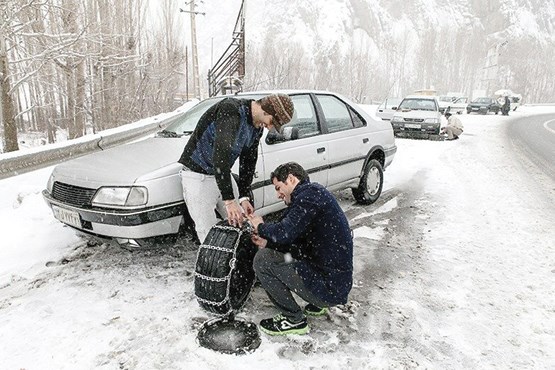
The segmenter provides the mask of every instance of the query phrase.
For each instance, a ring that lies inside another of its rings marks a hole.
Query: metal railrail
[[[154,133],[166,127],[177,119],[179,119],[183,112],[182,108],[180,108],[170,113],[164,113],[158,116],[153,117],[142,124],[138,122],[103,131],[93,135],[87,135],[77,139],[71,140],[61,143],[56,143],[23,151],[9,152],[0,155],[0,180],[6,178],[53,165],[77,157],[94,152],[103,150],[135,140],[147,135]]]
[[[242,85],[245,73],[245,1],[243,0],[241,6],[236,22],[233,33],[233,37],[232,41],[228,47],[212,68],[208,72],[208,84],[210,97],[231,92],[242,91]]]

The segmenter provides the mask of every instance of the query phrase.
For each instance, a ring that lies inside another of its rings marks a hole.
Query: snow
[[[555,201],[554,182],[527,172],[503,130],[509,119],[545,112],[555,113],[555,108],[523,106],[509,116],[461,115],[465,130],[459,141],[447,142],[397,139],[398,151],[392,165],[386,171],[383,195],[377,203],[367,206],[356,205],[348,190],[335,193],[348,217],[355,233],[354,287],[347,305],[332,308],[328,317],[310,319],[310,335],[275,338],[262,334],[262,344],[254,353],[243,356],[224,355],[199,347],[195,339],[199,326],[211,317],[194,300],[193,275],[196,252],[188,243],[163,250],[128,251],[107,243],[92,245],[55,220],[41,196],[52,167],[0,180],[0,224],[3,230],[0,257],[0,367],[7,369],[179,369],[184,368],[241,369],[272,365],[274,369],[417,368],[555,368],[555,288],[554,230]],[[261,288],[257,286],[239,317],[257,322],[276,313]]]

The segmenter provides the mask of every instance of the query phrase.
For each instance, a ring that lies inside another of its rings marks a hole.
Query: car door
[[[298,139],[271,142],[267,134],[261,141],[261,150],[262,160],[257,161],[262,165],[262,179],[255,179],[259,182],[257,188],[263,187],[263,204],[265,208],[283,202],[278,199],[273,185],[270,179],[271,173],[281,164],[293,161],[299,163],[309,173],[311,181],[317,182],[325,186],[327,185],[328,167],[328,144],[322,134],[321,124],[311,96],[311,94],[302,94],[290,95],[295,108],[294,114],[291,122],[284,126],[298,129]]]
[[[359,176],[361,170],[366,156],[370,150],[372,142],[370,135],[365,123],[355,110],[346,103],[334,95],[329,94],[315,94],[319,108],[322,111],[324,134],[329,149],[328,160],[330,168],[327,181],[328,187],[332,187],[353,179]]]

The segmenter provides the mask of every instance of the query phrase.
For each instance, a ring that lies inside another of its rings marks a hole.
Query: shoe
[[[262,320],[260,323],[260,330],[269,335],[280,335],[297,334],[301,335],[309,332],[309,327],[306,318],[303,318],[300,322],[296,323],[291,321],[282,315],[278,314],[272,318]]]
[[[450,139],[449,138],[445,139],[447,141],[451,141],[459,139],[459,138],[460,137],[456,136]]]
[[[328,308],[324,307],[325,308],[321,308],[310,303],[309,303],[305,306],[304,311],[304,313],[309,316],[320,316],[324,315],[328,312]]]

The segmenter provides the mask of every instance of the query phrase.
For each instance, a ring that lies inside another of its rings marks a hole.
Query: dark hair
[[[450,117],[452,114],[448,112],[446,112],[445,115],[445,117]]]
[[[297,178],[301,182],[305,180],[309,180],[309,176],[302,166],[295,162],[290,162],[283,164],[279,165],[271,174],[270,180],[273,181],[275,177],[276,181],[284,182],[287,178],[289,174],[290,174]]]

